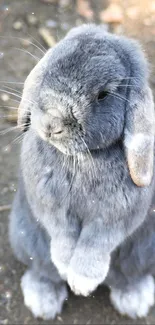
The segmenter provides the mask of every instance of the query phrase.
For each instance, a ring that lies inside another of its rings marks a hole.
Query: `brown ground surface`
[[[57,5],[46,4],[38,0],[0,0],[0,37],[0,69],[0,100],[0,130],[6,129],[14,125],[7,121],[2,116],[8,114],[8,108],[3,106],[18,106],[18,104],[14,99],[18,100],[20,98],[9,95],[9,99],[4,96],[5,92],[5,81],[12,81],[16,83],[6,85],[20,91],[23,87],[16,82],[23,82],[25,78],[35,63],[35,59],[27,53],[25,53],[16,48],[23,49],[40,58],[42,54],[35,46],[26,44],[28,39],[37,44],[33,37],[37,39],[43,46],[47,47],[38,34],[38,28],[42,26],[50,26],[51,33],[58,41],[72,26],[80,24],[85,20],[76,13],[75,2],[71,0],[70,5],[64,9]],[[99,288],[90,298],[76,297],[71,293],[69,299],[64,307],[63,313],[54,321],[47,322],[34,319],[31,314],[23,305],[23,299],[20,288],[20,278],[24,270],[23,266],[14,259],[8,241],[7,224],[8,226],[8,211],[0,212],[0,295],[0,324],[125,324],[155,324],[155,307],[151,312],[147,319],[132,321],[127,318],[119,316],[110,305],[107,288]],[[108,28],[118,33],[124,33],[135,37],[141,40],[147,53],[151,63],[151,84],[155,91],[155,76],[154,72],[155,58],[155,8],[149,6],[154,2],[150,0],[135,1],[129,0],[119,1],[113,1],[122,7],[124,19],[121,24],[114,25],[112,24],[107,25]],[[17,184],[17,179],[19,155],[19,149],[20,145],[13,143],[16,134],[14,130],[13,132],[0,136],[0,207],[11,203]],[[99,23],[99,13],[107,6],[108,2],[103,0],[95,1],[91,1],[94,12],[94,21]],[[33,26],[27,23],[27,15],[34,15],[37,17],[37,24]],[[21,22],[21,30],[17,30],[13,29],[14,23],[19,21]],[[23,37],[26,42],[12,37]],[[11,92],[15,90],[6,89]]]

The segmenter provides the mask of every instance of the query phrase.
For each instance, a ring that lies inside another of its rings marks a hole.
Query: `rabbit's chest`
[[[121,207],[124,202],[125,194],[122,189],[126,181],[129,176],[123,153],[119,148],[113,148],[112,154],[101,152],[98,156],[96,154],[81,160],[63,161],[58,157],[54,156],[53,152],[42,159],[41,150],[37,150],[35,145],[32,152],[30,149],[23,153],[23,156],[27,158],[22,165],[24,177],[28,195],[29,196],[33,206],[38,210],[39,205],[41,213],[46,213],[46,207],[53,213],[62,208],[63,210],[70,209],[82,218],[90,214],[94,215],[99,212],[109,208],[117,203],[117,207]],[[34,154],[34,149],[37,152]]]
[[[60,201],[58,202],[69,200],[71,204],[75,206],[76,202],[78,206],[82,204],[83,201],[89,202],[90,200],[94,201],[101,201],[103,202],[109,200],[112,196],[116,197],[119,190],[126,180],[128,176],[128,171],[123,159],[121,160],[119,156],[119,163],[116,158],[114,159],[108,159],[103,155],[98,159],[92,155],[91,159],[88,159],[80,163],[79,161],[73,161],[67,165],[63,162],[59,164],[47,165],[41,168],[40,176],[37,185],[39,193],[43,193],[46,192],[48,197],[54,197]]]
[[[72,187],[71,203],[75,210],[79,211],[79,215],[84,215],[88,213],[96,214],[100,211],[111,211],[112,206],[116,206],[118,210],[122,210],[122,206],[126,206],[126,198],[128,190],[128,186],[131,182],[126,165],[120,161],[118,166],[114,163],[104,162],[106,161],[100,161],[100,167],[96,163],[96,168],[88,168],[83,174],[79,172],[76,176],[74,181]]]

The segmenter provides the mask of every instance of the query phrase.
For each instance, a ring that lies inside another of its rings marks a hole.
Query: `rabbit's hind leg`
[[[46,319],[53,319],[57,313],[60,313],[64,302],[67,297],[67,292],[66,285],[60,277],[56,268],[51,261],[50,252],[50,239],[44,228],[41,226],[33,216],[30,209],[25,195],[22,188],[19,189],[21,190],[17,192],[11,213],[10,218],[9,232],[11,245],[16,257],[22,262],[28,266],[29,268],[22,277],[21,282],[21,287],[23,292],[25,304],[31,311],[35,317],[40,317]]]
[[[45,319],[45,320],[50,319],[54,319],[57,314],[61,313],[62,307],[64,302],[67,298],[67,291],[66,286],[63,282],[55,283],[46,277],[42,277],[37,273],[31,269],[24,274],[21,280],[21,286],[24,297],[24,302],[26,306],[30,309],[34,317],[39,317]]]
[[[147,275],[143,277],[140,280],[135,283],[129,285],[124,288],[121,289],[111,288],[111,293],[110,295],[111,301],[113,305],[118,312],[123,315],[126,315],[132,318],[137,318],[146,317],[150,309],[154,304],[155,285],[153,276],[151,275]]]
[[[10,216],[9,229],[9,237],[11,246],[13,251],[16,258],[27,266],[31,266],[33,260],[43,260],[44,263],[51,263],[50,252],[50,239],[47,233],[40,223],[33,216],[27,200],[26,196],[22,187],[20,187],[16,194],[13,204]]]

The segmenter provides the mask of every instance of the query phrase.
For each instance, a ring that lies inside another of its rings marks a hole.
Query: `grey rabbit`
[[[154,160],[154,129],[155,123],[153,97],[149,85],[149,71],[147,61],[140,46],[133,40],[105,32],[102,26],[96,26],[92,24],[74,28],[53,48],[48,51],[31,72],[26,80],[20,105],[18,122],[25,134],[22,143],[18,190],[15,197],[10,217],[10,241],[16,257],[29,267],[20,281],[26,306],[31,310],[34,316],[46,319],[54,318],[61,310],[67,295],[67,282],[74,294],[88,296],[102,283],[110,288],[110,296],[112,304],[122,314],[133,318],[146,316],[150,308],[154,304],[155,246],[155,220],[154,213],[149,213],[155,187]]]

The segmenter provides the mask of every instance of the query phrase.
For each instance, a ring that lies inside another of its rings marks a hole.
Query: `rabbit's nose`
[[[51,135],[55,136],[59,136],[63,134],[62,133],[64,132],[64,129],[62,121],[57,119],[53,119],[47,126],[47,132],[49,137],[53,136]]]
[[[52,132],[54,135],[58,135],[63,133],[63,131],[62,127],[58,127],[60,126],[57,127],[52,130]]]

